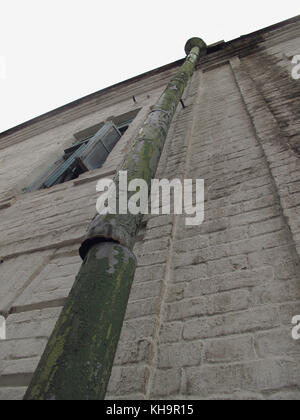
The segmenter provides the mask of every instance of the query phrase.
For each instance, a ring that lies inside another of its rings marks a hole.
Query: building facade
[[[185,92],[170,129],[157,172],[156,178],[205,179],[205,221],[199,226],[187,227],[183,215],[145,216],[134,250],[138,264],[107,394],[110,399],[300,399],[300,342],[292,336],[292,319],[300,313],[300,82],[297,55],[300,63],[300,18],[297,17],[235,40],[209,46],[207,55],[202,58]],[[132,145],[149,112],[182,62],[179,61],[103,90],[0,134],[0,313],[5,319],[5,340],[0,340],[0,399],[22,399],[81,265],[78,250],[96,210],[96,183],[100,179],[114,176]],[[100,169],[68,173],[58,176],[47,185],[50,175],[57,174],[55,165],[95,135],[108,121],[119,129],[121,137],[107,154]]]

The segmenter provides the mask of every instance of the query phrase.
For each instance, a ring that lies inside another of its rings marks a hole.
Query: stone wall
[[[300,282],[299,265],[300,235],[299,106],[300,82],[291,79],[291,57],[300,53],[299,19],[228,44],[203,60],[184,94],[185,108],[179,107],[169,133],[156,178],[203,178],[205,182],[205,221],[201,226],[188,228],[182,215],[146,217],[135,247],[138,265],[108,391],[107,399],[300,399],[300,342],[291,338],[291,318],[300,313]],[[0,246],[0,313],[7,317],[7,341],[0,341],[0,399],[21,399],[24,393],[80,266],[78,247],[95,209],[96,196],[95,183],[99,178],[113,175],[149,111],[174,70],[168,69],[160,75],[148,76],[106,95],[104,105],[99,99],[85,105],[98,108],[85,115],[81,105],[72,111],[62,111],[57,126],[28,138],[29,126],[22,142],[22,131],[7,137],[9,146],[0,151],[0,207],[1,223]],[[119,115],[135,108],[142,109],[101,170],[91,172],[74,181],[40,192],[21,194],[21,189],[72,140],[73,134],[113,115]],[[139,104],[133,104],[132,94],[136,95]]]

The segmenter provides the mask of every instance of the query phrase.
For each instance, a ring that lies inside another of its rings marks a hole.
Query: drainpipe
[[[86,238],[79,249],[83,262],[72,289],[52,334],[25,396],[24,400],[103,400],[105,396],[123,323],[136,266],[136,259],[132,250],[144,215],[121,214],[100,216],[98,213],[92,221]],[[171,80],[160,98],[152,108],[144,125],[137,137],[135,144],[123,163],[121,170],[128,173],[128,182],[136,178],[143,179],[150,185],[155,175],[170,125],[188,82],[200,58],[206,54],[206,45],[200,38],[193,38],[186,43],[187,58],[176,74]],[[116,176],[117,192],[119,180]],[[135,193],[128,193],[128,199]]]

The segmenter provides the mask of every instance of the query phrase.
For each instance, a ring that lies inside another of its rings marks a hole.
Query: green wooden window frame
[[[111,121],[106,122],[96,133],[79,140],[72,146],[64,151],[63,156],[48,168],[47,171],[28,187],[26,191],[29,192],[49,188],[55,185],[63,183],[76,178],[84,172],[102,167],[108,156],[122,136],[132,121],[131,119],[117,126]]]

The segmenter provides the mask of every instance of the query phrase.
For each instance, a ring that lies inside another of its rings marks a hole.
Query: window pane
[[[77,160],[81,162],[81,166],[89,170],[95,169],[101,167],[116,144],[120,138],[121,134],[118,130],[113,123],[110,122],[105,124],[93,138],[89,143],[87,147],[80,156],[79,155]]]

